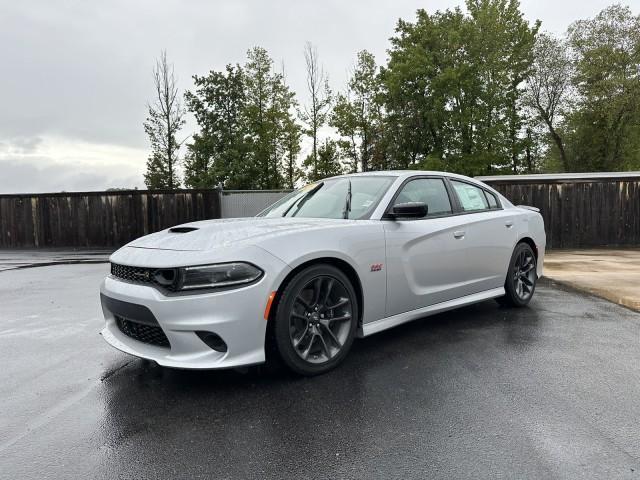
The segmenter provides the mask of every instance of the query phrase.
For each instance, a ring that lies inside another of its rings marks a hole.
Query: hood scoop
[[[198,230],[200,229],[196,227],[191,227],[185,226],[183,227],[174,227],[169,229],[170,234],[171,233],[186,233]]]

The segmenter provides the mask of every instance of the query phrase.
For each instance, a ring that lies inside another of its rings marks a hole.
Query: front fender
[[[381,221],[358,221],[339,226],[330,227],[310,232],[293,232],[285,238],[267,239],[259,246],[283,261],[292,269],[322,258],[334,258],[345,262],[353,268],[358,276],[362,287],[363,299],[363,323],[383,319],[385,312],[387,287],[385,262],[386,258],[384,232]],[[382,265],[379,269],[372,265]]]

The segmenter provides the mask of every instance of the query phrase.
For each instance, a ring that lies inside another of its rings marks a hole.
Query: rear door
[[[468,282],[468,293],[475,293],[500,287],[504,285],[510,259],[516,241],[517,233],[514,227],[514,214],[509,210],[504,210],[496,196],[488,190],[470,182],[454,178],[448,178],[454,194],[460,218],[464,219],[464,227],[466,266],[465,270]]]
[[[404,219],[384,220],[385,237],[386,241],[387,304],[386,315],[390,316],[460,297],[469,293],[469,278],[466,253],[467,243],[464,232],[467,219],[466,215],[455,215],[455,209],[457,204],[451,187],[443,177],[421,177],[409,178],[399,189],[388,209],[397,203],[416,202],[427,203],[428,213],[426,217],[419,219]]]

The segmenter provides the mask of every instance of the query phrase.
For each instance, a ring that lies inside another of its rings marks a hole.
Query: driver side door
[[[465,216],[455,215],[454,193],[443,177],[412,177],[401,186],[391,203],[390,208],[396,204],[410,202],[424,202],[428,209],[426,217],[415,219],[405,219],[399,218],[384,221],[386,244],[387,298],[386,316],[391,316],[457,298],[471,293],[466,263]]]

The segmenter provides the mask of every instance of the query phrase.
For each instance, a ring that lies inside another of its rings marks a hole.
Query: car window
[[[395,200],[394,205],[402,203],[417,202],[422,202],[426,204],[428,209],[428,216],[448,214],[452,213],[452,209],[448,194],[443,180],[436,178],[418,178],[410,181],[404,185]]]
[[[484,210],[489,208],[488,202],[484,194],[484,190],[480,188],[470,184],[453,180],[451,182],[456,193],[460,201],[460,203],[464,211],[471,211]]]
[[[351,189],[351,210],[347,212],[347,218],[352,219],[362,219],[370,215],[393,181],[394,177],[374,176],[355,176],[329,179],[308,185],[288,195],[263,211],[257,216],[274,217],[330,218],[338,219],[343,218],[350,185]]]
[[[499,208],[498,205],[496,197],[494,194],[485,190],[484,192],[488,201],[489,205],[490,208],[495,209]]]

